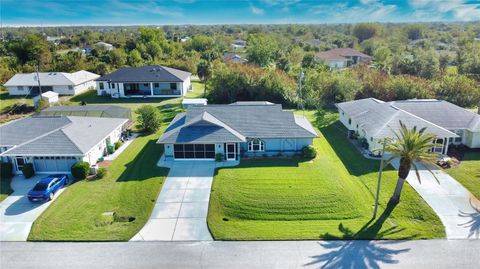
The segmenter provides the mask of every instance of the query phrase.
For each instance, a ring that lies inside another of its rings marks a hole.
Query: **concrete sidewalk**
[[[50,204],[52,201],[41,203],[31,203],[26,196],[28,192],[44,175],[38,175],[26,180],[22,175],[13,177],[11,184],[11,188],[15,191],[0,203],[0,241],[26,241],[30,232],[31,227],[33,223]],[[64,187],[55,194],[54,199],[60,195],[63,191]]]
[[[205,241],[213,240],[207,226],[207,217],[211,188],[215,166],[214,161],[177,161],[171,167],[167,178],[158,197],[154,208],[149,220],[139,233],[137,233],[130,241],[184,241],[188,240]]]
[[[412,170],[407,178],[407,182],[415,189],[430,206],[440,218],[445,227],[447,239],[480,239],[480,202],[462,185],[449,175],[438,168],[432,166],[432,170],[439,182],[435,178],[422,164],[417,164],[420,173],[421,183],[419,182],[414,170]],[[399,162],[397,161],[392,164],[397,170],[399,166]]]

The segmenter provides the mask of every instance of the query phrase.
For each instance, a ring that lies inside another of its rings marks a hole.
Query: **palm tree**
[[[211,75],[211,66],[209,62],[202,60],[197,66],[197,73],[198,75],[204,83],[204,99],[206,96],[206,89],[207,81]]]
[[[426,128],[419,129],[418,131],[416,126],[411,129],[407,128],[400,120],[400,132],[394,132],[396,139],[388,138],[387,137],[385,150],[393,155],[385,163],[384,167],[391,163],[394,159],[400,159],[400,165],[398,173],[398,179],[395,190],[389,202],[396,205],[400,200],[402,189],[406,179],[409,174],[412,167],[414,168],[417,178],[421,184],[420,176],[416,162],[434,163],[436,158],[436,153],[427,151],[434,146],[434,142],[436,138],[433,134],[426,133]],[[427,167],[426,167],[432,174],[438,182],[438,180],[433,172]]]

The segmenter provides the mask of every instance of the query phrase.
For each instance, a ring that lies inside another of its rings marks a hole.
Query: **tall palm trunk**
[[[204,93],[203,97],[206,98],[206,89],[207,81],[205,77],[204,80]]]
[[[407,178],[411,168],[411,161],[405,158],[401,158],[400,161],[400,165],[398,173],[398,178],[396,186],[393,194],[390,200],[390,203],[395,204],[399,203],[401,194],[406,178]]]

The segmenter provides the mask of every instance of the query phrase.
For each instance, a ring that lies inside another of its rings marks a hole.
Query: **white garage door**
[[[68,172],[71,170],[71,166],[76,162],[76,158],[74,157],[60,157],[56,156],[58,157],[34,157],[34,161],[35,171],[38,172]]]

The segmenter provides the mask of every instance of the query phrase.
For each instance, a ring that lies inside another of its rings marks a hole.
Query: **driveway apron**
[[[133,241],[209,241],[213,240],[207,226],[207,215],[211,188],[215,166],[215,162],[205,161],[177,161],[171,168],[157,200],[154,208],[149,220],[139,233],[130,240]]]
[[[435,212],[440,218],[445,228],[447,239],[479,239],[480,231],[480,202],[462,185],[449,175],[436,167],[432,167],[432,171],[438,180],[421,164],[417,164],[420,173],[421,183],[418,180],[413,169],[407,178],[407,182],[416,190]],[[394,163],[394,167],[398,169],[399,166],[398,161]]]
[[[27,180],[22,176],[16,176],[12,179],[11,186],[14,192],[7,197],[4,201],[0,203],[0,241],[26,241],[30,232],[31,227],[33,223],[50,204],[52,202],[38,203],[31,203],[27,197],[28,192],[43,176],[36,176]],[[63,191],[64,187],[55,194],[54,199],[60,195]]]

